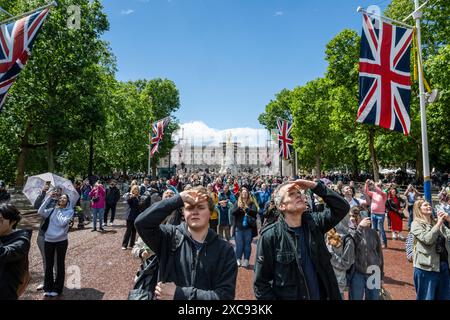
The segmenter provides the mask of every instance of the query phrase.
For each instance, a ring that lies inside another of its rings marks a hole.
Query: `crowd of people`
[[[341,177],[333,184],[333,175],[319,179],[308,176],[296,178],[244,174],[236,176],[198,172],[187,175],[182,173],[166,180],[143,177],[143,182],[110,179],[105,186],[102,180],[74,182],[81,199],[73,205],[62,187],[45,184],[34,205],[42,220],[37,239],[45,274],[43,284],[37,289],[42,289],[46,297],[56,297],[63,294],[69,228],[76,215],[80,230],[92,222],[92,231],[104,232],[106,227],[115,225],[117,205],[121,198],[125,203],[126,230],[123,236],[122,250],[132,249],[132,255],[142,261],[141,271],[137,276],[134,290],[147,299],[169,300],[174,299],[234,299],[238,269],[254,267],[253,289],[256,299],[334,300],[347,298],[351,300],[378,300],[383,289],[384,269],[383,249],[388,247],[385,218],[392,233],[392,241],[406,240],[403,234],[403,222],[408,212],[408,226],[414,272],[414,282],[417,299],[450,299],[449,255],[450,245],[450,184],[444,185],[439,194],[439,204],[433,207],[423,199],[415,187],[410,185],[401,194],[395,182],[377,182],[367,179],[362,185]],[[16,230],[21,215],[4,194],[0,191],[5,203],[0,208],[0,299],[18,299],[26,282],[20,270],[26,270],[31,236],[31,230]],[[252,242],[257,238],[256,261],[251,261]],[[140,281],[145,277],[156,277],[150,281]]]

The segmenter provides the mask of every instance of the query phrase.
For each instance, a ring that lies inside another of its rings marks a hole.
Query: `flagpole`
[[[4,21],[0,22],[0,25],[5,24],[11,21],[18,20],[24,17],[32,14],[40,10],[43,10],[58,5],[56,1],[53,2],[38,8],[22,14],[21,15],[13,16]],[[4,12],[5,12],[3,9],[1,10]]]
[[[431,190],[430,170],[429,166],[428,145],[427,133],[425,95],[423,76],[422,59],[421,33],[420,24],[420,18],[422,17],[422,13],[419,9],[419,0],[414,0],[415,7],[415,11],[413,13],[413,17],[416,23],[417,39],[417,46],[418,50],[417,57],[418,62],[419,82],[419,96],[420,104],[421,122],[422,144],[423,167],[424,189],[425,199],[432,205]]]
[[[370,12],[367,11],[361,7],[357,7],[357,12],[361,12],[366,14],[372,16],[383,19],[384,20],[393,22],[408,28],[412,28],[414,27],[403,22],[393,19],[380,15]]]

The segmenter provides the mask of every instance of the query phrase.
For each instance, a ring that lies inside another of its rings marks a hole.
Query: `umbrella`
[[[52,187],[58,186],[62,188],[63,192],[69,196],[70,204],[73,208],[80,197],[77,191],[70,180],[61,177],[55,174],[51,173],[45,173],[38,175],[29,177],[22,192],[28,199],[33,205],[40,194],[43,188],[46,181],[50,181],[51,188]]]
[[[326,185],[332,184],[332,181],[327,178],[321,178],[320,180]]]

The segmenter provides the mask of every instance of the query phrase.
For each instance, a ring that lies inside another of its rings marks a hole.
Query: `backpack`
[[[28,256],[27,256],[24,262],[23,269],[24,269],[20,278],[20,282],[19,284],[16,292],[17,296],[18,297],[22,296],[26,289],[31,279],[31,274],[29,270],[29,263]]]
[[[171,267],[174,263],[173,258],[174,252],[181,243],[183,239],[180,231],[175,230],[175,234],[172,238],[172,242],[169,256],[167,258],[166,268],[164,274],[161,276],[159,268],[160,264],[159,257],[155,254],[151,256],[141,265],[140,269],[137,273],[137,278],[133,288],[128,295],[128,300],[155,300],[154,293],[156,286],[159,281],[166,281]]]
[[[349,285],[351,280],[353,277],[356,270],[355,265],[355,261],[346,272],[346,276],[348,285]],[[351,234],[347,234],[343,237],[342,242],[343,240],[343,250],[345,250],[346,245],[348,241],[352,241],[354,245],[355,249],[356,249],[355,241]]]

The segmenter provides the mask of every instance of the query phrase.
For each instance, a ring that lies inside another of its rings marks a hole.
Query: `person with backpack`
[[[159,300],[232,300],[235,296],[237,273],[236,257],[232,246],[218,237],[217,233],[209,228],[209,221],[214,205],[205,188],[198,186],[157,203],[138,216],[135,222],[136,229],[144,241],[155,254],[159,262],[159,272],[161,276],[158,280],[154,289],[154,297]],[[175,210],[184,207],[185,222],[177,226],[160,223]]]
[[[357,206],[350,209],[350,225],[349,232],[355,243],[355,259],[354,268],[351,274],[348,274],[349,292],[349,300],[362,300],[365,296],[365,300],[379,300],[381,286],[384,276],[384,260],[380,238],[375,230],[371,228],[371,219],[368,217],[361,219],[361,208]],[[369,287],[368,280],[374,269],[378,269],[379,279],[373,279],[379,282],[379,286]]]
[[[450,229],[445,226],[444,222],[450,222],[450,216],[442,211],[438,211],[436,220],[433,219],[432,214],[433,211],[431,205],[425,200],[422,199],[415,202],[413,210],[414,219],[411,226],[411,234],[414,236],[413,245],[414,284],[416,291],[416,300],[450,300],[450,273],[449,269],[450,263]]]
[[[8,204],[1,204],[0,207],[0,300],[17,300],[24,291],[29,282],[28,259],[32,233],[31,229],[16,230],[17,226],[21,219],[20,213],[15,206]]]

